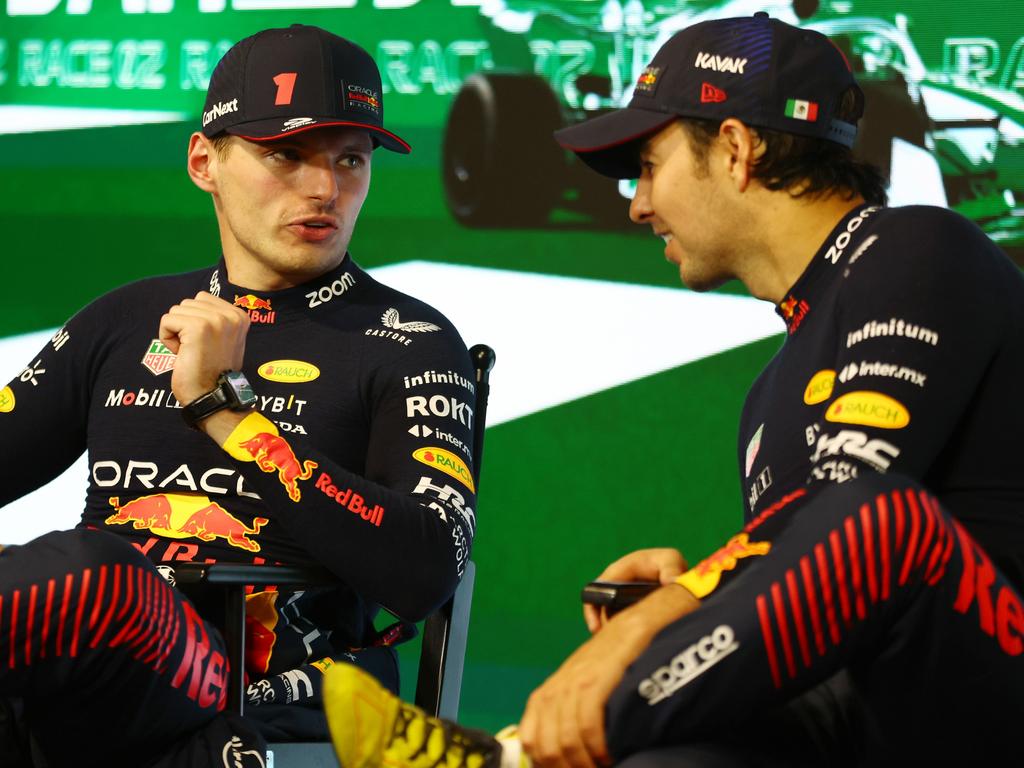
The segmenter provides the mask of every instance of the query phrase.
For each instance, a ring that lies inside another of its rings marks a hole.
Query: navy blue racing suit
[[[382,607],[406,622],[419,620],[451,596],[463,572],[475,530],[475,492],[471,454],[475,384],[466,346],[448,320],[430,306],[378,283],[347,256],[337,268],[306,284],[276,292],[259,292],[231,284],[224,264],[182,275],[148,279],[114,290],[77,313],[9,385],[1,391],[0,506],[56,477],[87,448],[90,481],[79,531],[116,538],[152,566],[133,571],[144,583],[125,581],[128,556],[111,557],[110,567],[123,566],[118,577],[93,557],[77,570],[37,541],[0,556],[0,656],[18,663],[0,670],[0,692],[25,694],[27,715],[37,732],[47,732],[54,690],[97,718],[90,728],[97,742],[120,731],[109,712],[97,712],[89,687],[81,688],[77,668],[63,675],[53,656],[67,646],[71,617],[62,612],[56,625],[51,600],[91,618],[102,616],[116,584],[129,614],[139,609],[146,621],[159,622],[165,608],[183,622],[191,609],[178,592],[158,585],[156,574],[172,579],[175,564],[184,561],[315,564],[337,574],[341,586],[288,593],[269,588],[247,597],[247,712],[260,721],[267,736],[306,738],[326,733],[319,701],[322,671],[336,659],[363,662],[389,686],[397,687],[397,666],[389,643],[402,632],[378,632],[374,619]],[[257,394],[257,406],[221,448],[199,431],[187,429],[169,384],[175,356],[156,338],[160,317],[171,305],[205,290],[247,311],[250,317],[243,370]],[[213,670],[216,632],[206,626],[212,649],[194,662],[203,685],[185,689],[192,714],[171,719],[183,728],[217,710],[225,669],[220,658]],[[90,669],[102,669],[109,652],[102,635],[93,646],[94,625],[76,616],[79,641],[73,658],[90,657]],[[134,661],[173,698],[183,691],[173,685],[174,660],[155,667],[149,646]],[[22,658],[33,672],[27,679],[10,675]],[[164,631],[146,624],[158,644]],[[115,696],[119,684],[101,674]],[[40,682],[52,670],[57,682]],[[124,707],[135,695],[125,688]]]
[[[1012,747],[1021,714],[1024,557],[1024,483],[1017,437],[1024,429],[1024,413],[1015,405],[1024,370],[1024,281],[1018,269],[972,223],[945,209],[856,207],[840,221],[777,308],[786,325],[786,340],[748,394],[741,421],[738,452],[746,527],[680,581],[705,602],[699,610],[666,628],[634,664],[607,707],[609,746],[618,759],[634,754],[629,766],[760,764],[882,764],[896,756],[993,755]],[[658,756],[643,751],[666,745],[681,745]]]

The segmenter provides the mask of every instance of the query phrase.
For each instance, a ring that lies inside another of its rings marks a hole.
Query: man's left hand
[[[657,590],[633,606],[618,613],[596,634],[573,653],[551,677],[530,696],[519,730],[519,735],[525,749],[535,764],[544,768],[590,768],[611,763],[605,736],[605,705],[630,664],[638,657],[662,628],[699,607],[700,602],[681,586],[672,584]]]

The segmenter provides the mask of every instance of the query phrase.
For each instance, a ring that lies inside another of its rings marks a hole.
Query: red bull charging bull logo
[[[272,310],[271,300],[258,297],[252,294],[247,294],[243,296],[236,295],[234,299],[234,306],[240,307],[244,309],[248,312],[251,322],[261,324],[273,324],[276,317],[276,312]]]
[[[280,437],[266,432],[260,432],[250,439],[240,443],[240,447],[251,455],[261,470],[268,473],[277,471],[280,482],[284,485],[292,501],[299,502],[302,497],[297,481],[309,479],[318,464],[310,459],[300,463],[287,441]]]
[[[207,543],[219,538],[224,539],[229,545],[251,552],[260,552],[260,545],[248,536],[256,535],[270,520],[262,517],[255,517],[250,528],[221,506],[203,495],[167,494],[157,494],[136,498],[121,506],[118,497],[111,497],[108,501],[116,512],[104,521],[109,525],[121,525],[131,523],[135,530],[148,529],[160,536],[168,538],[182,538],[195,537]]]
[[[704,598],[718,587],[723,572],[735,569],[740,559],[767,554],[771,548],[771,543],[767,541],[759,542],[749,542],[749,534],[744,532],[730,538],[726,545],[705,559],[678,578],[676,582],[686,587],[696,598]]]

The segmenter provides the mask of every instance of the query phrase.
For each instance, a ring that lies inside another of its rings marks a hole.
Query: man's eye
[[[272,152],[269,156],[276,160],[286,162],[295,162],[300,159],[297,150],[286,148],[281,148]]]
[[[361,168],[367,163],[363,156],[357,154],[345,155],[341,160],[340,164],[347,168],[356,169]]]

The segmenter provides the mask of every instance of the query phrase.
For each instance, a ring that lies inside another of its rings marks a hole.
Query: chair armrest
[[[297,566],[265,565],[234,563],[208,563],[185,562],[174,565],[175,579],[180,584],[197,584],[201,583],[225,585],[245,585],[264,586],[268,585],[305,587],[340,583],[339,578],[326,569],[312,566]]]

